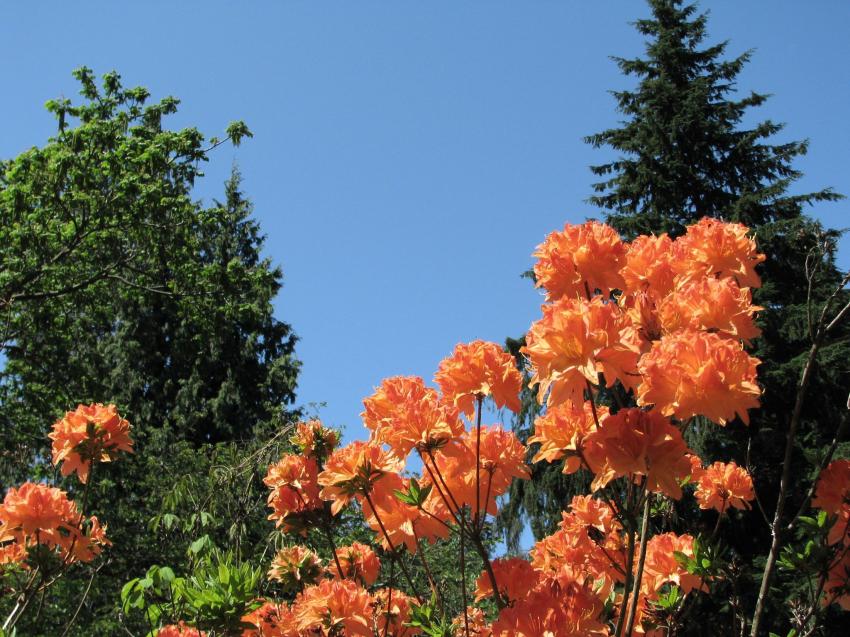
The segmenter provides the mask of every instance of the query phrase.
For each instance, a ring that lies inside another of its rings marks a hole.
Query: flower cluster
[[[760,390],[756,383],[756,367],[759,361],[745,353],[744,343],[760,334],[752,319],[759,308],[752,305],[750,288],[761,284],[753,268],[763,260],[744,226],[705,218],[674,241],[666,237],[640,237],[627,246],[607,226],[591,222],[550,235],[536,254],[540,259],[535,267],[538,284],[546,289],[548,303],[542,307],[542,318],[531,326],[524,351],[534,368],[539,398],[551,407],[567,402],[579,402],[603,380],[608,388],[619,382],[625,391],[634,390],[639,406],[655,406],[662,414],[683,421],[699,414],[722,425],[738,416],[747,423],[747,410],[757,407]]]
[[[731,509],[747,509],[754,495],[751,477],[734,463],[717,463],[705,468],[684,442],[683,429],[695,415],[723,425],[737,419],[747,424],[747,411],[758,406],[757,361],[744,350],[758,334],[751,289],[760,283],[754,269],[763,259],[743,226],[705,219],[674,240],[665,235],[640,237],[627,245],[608,225],[590,222],[550,234],[536,252],[535,281],[547,292],[541,318],[530,327],[523,350],[544,411],[536,419],[528,447],[500,424],[482,425],[485,403],[519,412],[522,377],[513,357],[496,344],[480,341],[461,344],[436,369],[434,388],[415,376],[387,377],[363,403],[362,419],[370,434],[368,441],[355,441],[334,451],[336,439],[318,421],[299,425],[294,440],[302,454],[286,456],[268,470],[272,516],[284,532],[302,532],[306,526],[294,523],[307,511],[312,525],[330,525],[343,508],[353,505],[362,513],[384,555],[362,542],[336,548],[323,570],[314,553],[286,548],[275,557],[270,574],[295,599],[286,604],[268,601],[244,620],[257,627],[257,635],[415,635],[419,629],[406,624],[413,606],[425,603],[408,576],[409,592],[376,587],[381,563],[406,549],[415,559],[427,543],[457,533],[486,565],[476,580],[474,604],[452,622],[454,635],[552,637],[611,635],[613,624],[631,621],[637,634],[652,631],[654,602],[672,585],[686,595],[707,589],[706,581],[685,566],[696,554],[692,535],[636,533],[636,520],[650,516],[652,498],[683,498],[683,484],[694,485],[696,503],[723,516]],[[592,475],[591,495],[575,496],[554,533],[538,541],[527,558],[490,559],[483,537],[484,524],[515,479],[529,479],[531,461],[562,462],[566,475],[585,470]],[[411,454],[418,460],[419,474],[405,472]],[[485,612],[484,599],[496,602]]]
[[[114,459],[120,451],[131,452],[133,443],[129,435],[131,427],[128,421],[120,417],[114,405],[91,404],[78,406],[76,410],[68,412],[54,424],[53,430],[48,436],[52,441],[52,456],[54,465],[63,462],[61,470],[63,476],[76,472],[81,482],[86,484],[93,462],[108,462]]]
[[[101,552],[102,547],[110,544],[105,535],[105,529],[95,516],[84,518],[73,501],[69,500],[66,492],[43,484],[28,482],[18,488],[10,488],[0,508],[0,542],[12,542],[5,546],[7,553],[22,559],[25,555],[22,549],[38,545],[57,550],[65,563],[78,561],[88,562]]]
[[[0,507],[0,563],[29,568],[30,549],[40,546],[59,556],[63,567],[76,562],[91,562],[110,542],[106,536],[106,528],[96,516],[87,517],[69,497],[66,491],[41,483],[27,482],[19,487],[12,487],[8,490]],[[119,415],[114,405],[80,405],[55,423],[49,437],[52,441],[53,464],[62,463],[61,472],[65,477],[75,472],[82,483],[87,483],[95,463],[113,461],[120,452],[131,452],[130,424]]]

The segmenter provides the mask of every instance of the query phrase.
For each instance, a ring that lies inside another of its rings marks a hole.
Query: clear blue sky
[[[44,141],[55,125],[42,106],[46,99],[77,94],[70,70],[86,64],[99,73],[116,68],[129,85],[147,85],[155,96],[176,95],[183,105],[172,126],[194,125],[209,135],[221,134],[229,120],[244,119],[256,134],[240,148],[217,150],[197,196],[216,197],[233,161],[238,161],[268,240],[267,253],[284,268],[285,286],[275,305],[278,317],[292,324],[299,336],[298,354],[304,363],[298,402],[328,402],[321,414],[329,424],[347,427],[348,438],[361,437],[360,402],[384,376],[416,373],[430,379],[437,364],[459,341],[521,335],[538,314],[541,298],[519,274],[531,266],[530,253],[549,231],[596,214],[584,201],[591,191],[589,166],[608,157],[582,143],[582,137],[617,122],[610,90],[629,86],[608,56],[640,54],[642,41],[627,22],[648,13],[642,1],[598,2],[157,2],[5,3],[0,10],[0,47],[5,90],[0,105],[0,156],[8,157]],[[850,138],[850,4],[842,1],[805,3],[771,0],[736,2],[709,2],[711,40],[730,39],[730,53],[756,48],[754,59],[741,76],[740,87],[775,94],[757,116],[789,123],[781,140],[811,138],[810,154],[796,165],[807,174],[797,190],[830,186],[849,194]],[[824,205],[812,212],[834,226],[850,226],[850,202]],[[840,262],[850,266],[845,240]]]

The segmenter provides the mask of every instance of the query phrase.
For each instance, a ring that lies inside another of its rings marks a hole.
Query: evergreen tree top
[[[605,210],[608,221],[628,238],[647,232],[682,233],[685,226],[706,215],[733,220],[752,226],[800,217],[803,205],[841,197],[830,189],[793,196],[787,190],[802,174],[791,165],[794,159],[808,151],[808,140],[776,144],[769,142],[785,125],[766,120],[749,129],[740,125],[749,108],[761,106],[770,96],[754,92],[735,100],[731,96],[737,91],[736,78],[753,54],[749,50],[731,59],[724,59],[728,42],[705,46],[708,13],[697,13],[696,4],[683,5],[682,0],[650,0],[652,17],[634,22],[638,31],[647,37],[644,58],[613,58],[624,74],[639,78],[634,90],[613,91],[618,111],[626,117],[619,126],[585,138],[593,147],[609,147],[620,155],[616,160],[591,167],[592,172],[603,179],[593,185],[595,194],[588,201]]]

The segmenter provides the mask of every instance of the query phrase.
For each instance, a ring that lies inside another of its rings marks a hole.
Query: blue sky
[[[642,1],[613,2],[149,2],[143,3],[81,2],[72,10],[66,2],[6,3],[0,9],[0,47],[5,90],[0,105],[0,156],[7,157],[45,141],[54,124],[41,105],[50,98],[77,94],[71,69],[87,64],[99,74],[116,68],[129,85],[146,85],[156,97],[175,95],[183,102],[171,126],[195,126],[209,135],[221,134],[229,121],[243,118],[255,133],[240,149],[217,149],[197,195],[206,198],[222,195],[221,184],[236,160],[267,237],[267,252],[285,271],[285,286],[275,305],[278,317],[292,324],[301,339],[297,351],[304,363],[298,402],[326,402],[320,413],[329,424],[347,427],[347,438],[361,437],[360,402],[386,375],[418,374],[430,379],[438,363],[460,341],[519,336],[538,315],[541,297],[520,274],[531,266],[531,252],[549,231],[596,214],[584,201],[591,191],[589,166],[609,157],[583,144],[582,137],[617,123],[613,100],[606,91],[629,86],[608,55],[639,55],[643,41],[627,23],[648,13]],[[850,3],[752,0],[702,3],[711,12],[709,40],[730,39],[730,53],[756,48],[739,87],[775,95],[756,115],[789,124],[778,140],[810,138],[811,150],[796,166],[807,174],[795,190],[829,187],[850,194],[850,121],[846,115],[850,96]],[[811,211],[832,226],[850,226],[850,203],[841,201]],[[847,268],[850,244],[844,240],[840,261]]]

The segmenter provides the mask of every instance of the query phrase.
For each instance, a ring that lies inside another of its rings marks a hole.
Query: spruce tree
[[[652,16],[633,24],[647,39],[643,58],[613,58],[624,74],[637,80],[634,89],[613,91],[622,125],[585,138],[595,148],[608,148],[618,155],[612,161],[590,167],[599,179],[588,202],[601,210],[606,221],[627,239],[646,233],[681,235],[687,226],[705,216],[743,223],[754,231],[760,250],[768,256],[760,272],[764,286],[754,294],[754,302],[764,308],[758,317],[763,336],[755,341],[754,355],[762,360],[758,376],[764,390],[761,408],[752,413],[749,428],[737,421],[724,429],[711,425],[691,429],[689,443],[706,461],[733,460],[750,468],[767,515],[771,517],[777,494],[787,427],[802,366],[811,342],[808,333],[807,307],[810,301],[816,311],[841,279],[835,264],[836,234],[804,214],[804,206],[841,198],[831,189],[792,195],[790,189],[801,174],[792,163],[808,151],[808,141],[773,143],[784,125],[767,120],[749,128],[743,125],[745,115],[769,98],[756,92],[737,97],[736,79],[751,57],[751,51],[727,59],[727,41],[707,46],[707,15],[679,0],[648,0]],[[823,351],[806,407],[794,457],[794,474],[800,478],[790,497],[792,511],[801,504],[817,463],[846,415],[850,352],[846,330]],[[547,476],[538,483],[524,483],[512,493],[509,515],[526,513],[537,536],[557,522],[559,507],[545,504],[561,497],[560,508],[579,487],[560,476],[558,464],[536,469]],[[751,611],[770,534],[759,512],[752,512],[723,538],[742,573],[742,604]],[[787,625],[787,604],[795,597],[794,581],[778,581],[783,593],[773,597],[776,612],[769,613],[772,628]],[[717,613],[716,600],[704,600],[703,613]],[[518,421],[518,429],[525,434],[533,427],[529,418]],[[679,510],[680,515],[699,516],[698,510]],[[818,263],[810,284],[806,272]]]

